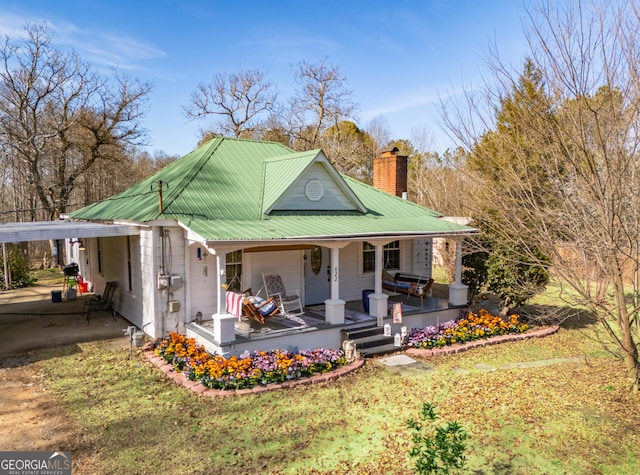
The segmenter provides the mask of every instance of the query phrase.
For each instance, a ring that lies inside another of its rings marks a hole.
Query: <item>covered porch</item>
[[[391,310],[381,320],[365,311],[362,300],[346,301],[344,307],[344,323],[332,323],[326,319],[327,313],[324,305],[313,305],[305,307],[303,315],[287,316],[280,315],[267,319],[263,325],[253,320],[243,317],[240,321],[234,319],[232,340],[221,343],[216,338],[215,319],[199,323],[193,322],[186,325],[187,336],[195,338],[197,342],[205,346],[209,352],[227,355],[239,355],[244,352],[263,351],[282,349],[294,351],[310,348],[340,348],[347,335],[355,330],[370,327],[389,325],[392,336],[401,333],[403,326],[407,329],[420,328],[459,318],[462,308],[458,306],[451,306],[448,299],[448,286],[441,284],[434,284],[432,295],[422,298],[405,295],[387,295],[389,308],[397,303],[401,303],[402,321],[394,323]]]
[[[302,348],[324,346],[337,349],[342,343],[341,329],[369,326],[383,327],[385,323],[394,325],[393,331],[399,333],[402,326],[410,328],[422,327],[457,318],[467,303],[467,287],[461,284],[461,235],[451,232],[448,236],[455,242],[456,272],[454,285],[439,285],[436,290],[423,285],[424,291],[414,295],[389,291],[383,284],[384,270],[389,268],[420,279],[423,284],[432,278],[432,235],[415,236],[409,239],[398,236],[353,237],[349,238],[279,243],[268,246],[256,246],[252,243],[238,244],[233,247],[219,243],[190,241],[190,254],[200,256],[201,262],[205,261],[204,252],[213,257],[218,291],[214,296],[213,311],[209,320],[207,312],[201,312],[201,320],[193,319],[185,325],[185,331],[191,336],[199,338],[211,352],[237,354],[248,351],[282,348]],[[247,319],[240,321],[228,311],[226,298],[229,291],[228,284],[234,281],[231,272],[241,275],[238,290],[252,288],[266,299],[262,284],[265,273],[282,274],[287,289],[296,289],[304,308],[302,315],[270,317],[264,325]],[[394,302],[402,302],[403,324],[393,324],[392,311]],[[239,264],[229,265],[228,256],[234,256],[240,247],[242,253],[236,258]],[[314,249],[318,250],[318,269],[313,269]],[[199,274],[202,264],[193,263],[192,270]],[[318,295],[318,290],[323,288],[325,292]],[[197,250],[198,245],[204,248],[202,252]],[[195,314],[192,308],[188,313]]]

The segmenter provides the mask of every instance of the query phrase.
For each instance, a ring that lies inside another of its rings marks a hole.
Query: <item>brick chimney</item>
[[[404,192],[407,192],[407,176],[408,156],[398,155],[399,148],[395,147],[386,149],[382,149],[377,157],[373,161],[373,186],[378,189],[402,198]]]

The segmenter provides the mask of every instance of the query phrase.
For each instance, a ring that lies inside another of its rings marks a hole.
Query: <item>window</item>
[[[321,269],[322,265],[322,249],[319,245],[310,251],[311,268],[314,274],[318,275]]]
[[[400,269],[400,246],[399,241],[394,241],[384,246],[384,250],[383,261],[385,269]],[[375,247],[371,244],[367,242],[363,242],[363,273],[375,272]]]
[[[242,250],[239,250],[226,254],[226,265],[227,289],[235,291],[241,291],[242,279]]]
[[[103,270],[103,266],[102,245],[102,239],[98,237],[97,242],[97,255],[98,273],[102,276],[104,276]]]

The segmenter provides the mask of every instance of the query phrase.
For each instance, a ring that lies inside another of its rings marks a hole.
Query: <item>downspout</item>
[[[164,227],[160,226],[160,244],[161,260],[161,264],[160,273],[165,275],[165,248]],[[160,333],[161,337],[165,337],[165,322],[167,311],[166,313],[167,308],[163,304],[164,291],[160,290],[161,326],[161,331]]]

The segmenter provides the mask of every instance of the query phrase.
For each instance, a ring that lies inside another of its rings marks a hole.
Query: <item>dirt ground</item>
[[[0,399],[0,425],[5,429],[0,432],[0,446],[3,451],[26,450],[52,450],[61,449],[68,450],[67,445],[71,433],[63,415],[59,412],[43,384],[43,378],[27,355],[20,357],[13,357],[5,358],[0,369],[0,384],[2,388]]]
[[[47,390],[43,376],[38,364],[39,358],[46,357],[44,353],[33,351],[56,346],[71,345],[68,351],[74,351],[73,345],[81,342],[105,340],[117,346],[128,347],[129,341],[122,331],[130,324],[118,316],[116,320],[107,312],[93,313],[89,325],[83,316],[84,296],[80,296],[75,300],[52,301],[51,290],[61,290],[60,285],[50,286],[43,285],[24,289],[0,292],[0,428],[0,451],[27,450],[75,450],[83,444],[82,435],[74,434],[66,419]],[[92,473],[93,461],[84,459],[82,463],[82,473]],[[74,467],[78,467],[78,460],[73,459]]]

